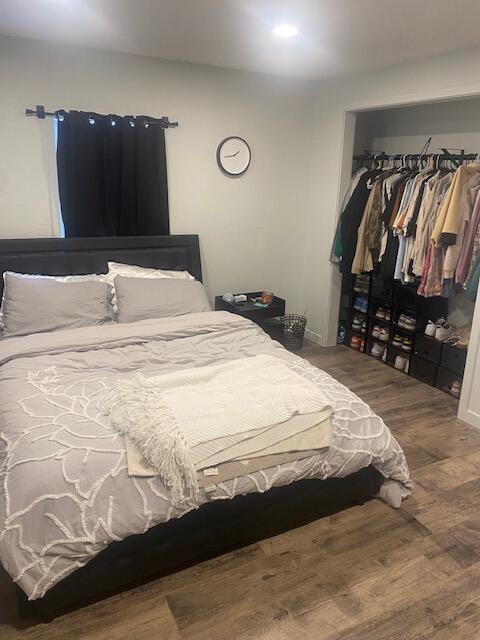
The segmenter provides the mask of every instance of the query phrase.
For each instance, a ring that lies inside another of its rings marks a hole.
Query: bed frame
[[[262,494],[257,493],[209,503],[179,519],[155,526],[144,534],[133,535],[120,542],[114,542],[86,565],[49,590],[43,598],[30,602],[17,586],[18,616],[23,620],[36,616],[47,622],[60,614],[106,597],[120,591],[200,562],[334,513],[352,505],[366,502],[378,491],[382,481],[380,474],[370,466],[345,478],[302,480],[286,486],[274,488]],[[62,275],[106,272],[108,259],[148,267],[187,270],[201,281],[202,277],[198,235],[178,235],[173,236],[0,240],[0,274],[8,270],[17,272]]]

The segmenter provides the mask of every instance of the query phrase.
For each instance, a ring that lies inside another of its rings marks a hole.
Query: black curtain
[[[169,235],[169,220],[166,157],[164,129],[160,124],[154,124],[148,116],[123,117],[112,114],[106,115],[76,111],[58,111],[57,165],[60,201],[66,237],[79,237],[127,235]]]

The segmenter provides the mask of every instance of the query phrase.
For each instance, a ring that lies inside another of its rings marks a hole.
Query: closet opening
[[[480,97],[357,112],[351,180],[341,206],[342,212],[332,248],[331,261],[339,262],[342,278],[338,341],[441,390],[458,399],[464,384],[465,366],[471,335],[480,266]]]

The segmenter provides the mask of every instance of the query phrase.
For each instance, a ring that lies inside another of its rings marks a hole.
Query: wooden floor
[[[4,573],[0,575],[0,639],[137,640],[151,639],[264,640],[459,640],[480,638],[480,432],[455,420],[456,400],[345,347],[325,349],[308,345],[301,354],[355,391],[384,419],[404,447],[416,486],[413,494],[397,512],[376,500],[138,588],[60,618],[48,625],[22,626],[16,622],[12,587]]]

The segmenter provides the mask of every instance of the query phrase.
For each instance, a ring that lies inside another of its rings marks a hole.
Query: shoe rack
[[[351,291],[343,292],[340,313],[340,322],[345,328],[345,341],[346,345],[406,374],[411,375],[452,395],[457,398],[457,386],[462,377],[466,356],[466,350],[457,348],[424,335],[425,328],[429,320],[448,316],[448,300],[440,297],[424,298],[416,294],[417,284],[403,285],[398,282],[384,283],[377,275],[363,275],[354,279]],[[358,309],[358,298],[366,298],[366,305]],[[381,332],[383,339],[377,337],[377,328]]]

